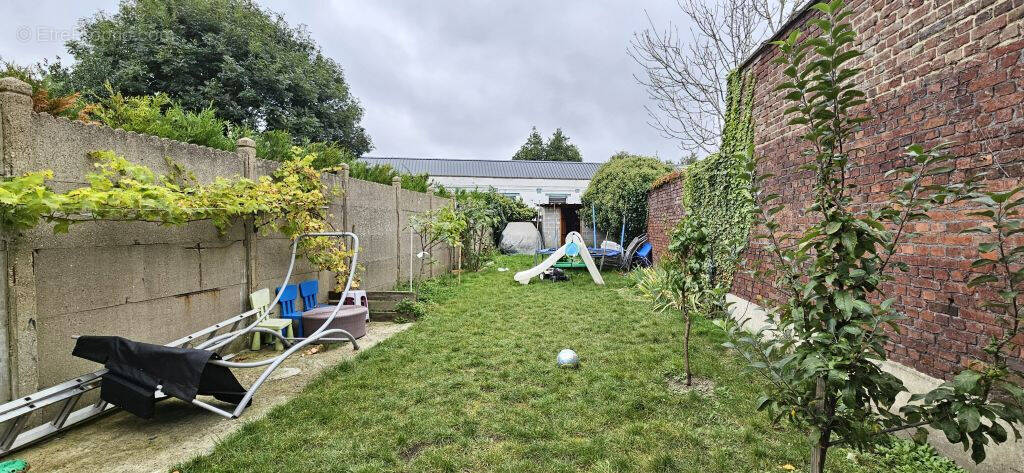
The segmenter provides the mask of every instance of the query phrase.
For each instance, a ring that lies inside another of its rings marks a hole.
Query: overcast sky
[[[342,65],[352,90],[365,109],[364,125],[375,143],[371,155],[390,156],[509,159],[535,124],[546,138],[559,126],[580,149],[585,161],[603,161],[619,149],[676,160],[681,154],[674,142],[663,138],[647,124],[645,92],[632,77],[640,69],[626,53],[632,33],[647,26],[646,10],[659,26],[682,19],[674,0],[549,0],[430,2],[415,0],[341,0],[314,2],[262,0],[258,3],[283,14],[290,24],[305,24],[324,52]],[[0,22],[0,57],[24,64],[59,55],[69,60],[63,42],[75,33],[77,21],[100,10],[115,12],[117,1],[12,0]]]

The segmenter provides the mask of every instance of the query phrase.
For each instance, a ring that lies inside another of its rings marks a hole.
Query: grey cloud
[[[511,1],[401,1],[335,0],[328,2],[292,2],[273,0],[259,3],[284,15],[290,24],[304,24],[326,54],[340,62],[352,89],[367,111],[363,122],[374,141],[376,155],[509,159],[535,124],[546,136],[559,126],[578,144],[586,161],[603,161],[618,149],[676,159],[680,153],[674,143],[662,138],[646,124],[646,93],[632,78],[639,68],[626,53],[632,33],[646,26],[645,10],[658,22],[681,20],[674,0],[617,1],[551,0]],[[102,8],[111,12],[116,2],[63,2],[19,0],[13,14],[0,21],[0,31],[14,31],[18,25],[50,22],[54,27],[73,29],[77,20]],[[62,43],[19,42],[13,33],[0,38],[0,56],[26,63],[64,53]]]

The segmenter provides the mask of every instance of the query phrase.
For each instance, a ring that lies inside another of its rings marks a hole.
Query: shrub
[[[433,255],[438,245],[445,243],[454,248],[460,247],[467,229],[467,223],[465,215],[457,210],[454,204],[413,215],[410,219],[409,227],[420,237],[420,248],[427,253],[427,259],[423,260],[420,269],[420,277],[433,264],[437,262]]]
[[[474,201],[478,202],[486,209],[485,213],[490,219],[491,236],[494,244],[499,242],[501,233],[508,222],[535,220],[538,211],[518,198],[512,198],[498,193],[494,188],[490,188],[486,191],[460,189],[453,192],[441,187],[435,194],[444,197],[455,198],[460,207],[475,205],[469,202]]]
[[[294,143],[290,133],[282,130],[270,130],[263,132],[254,134],[253,139],[255,143],[257,157],[264,159],[281,162],[288,159],[292,156]]]
[[[397,315],[394,321],[398,323],[403,323],[417,320],[426,315],[426,310],[423,304],[409,299],[403,299],[396,304],[395,309]]]
[[[425,173],[420,174],[401,174],[401,187],[404,189],[419,192],[429,192],[429,175]]]
[[[659,177],[672,170],[671,166],[653,157],[641,156],[620,152],[599,168],[582,198],[585,210],[582,216],[588,225],[592,223],[589,208],[592,204],[596,212],[597,228],[603,230],[619,230],[625,218],[627,242],[637,235],[646,232],[647,216],[647,193],[652,183]]]
[[[879,445],[874,452],[857,455],[856,460],[864,473],[873,472],[912,473],[966,473],[950,459],[940,456],[929,444],[917,444],[909,440],[893,438],[888,444]]]
[[[101,101],[99,106],[93,113],[99,121],[112,128],[117,128],[139,133],[147,134],[232,152],[236,147],[236,142],[226,134],[230,128],[229,123],[217,117],[213,107],[208,107],[197,113],[187,111],[165,94],[159,93],[148,96],[125,97],[119,92],[115,92],[108,86],[109,96]]]
[[[32,89],[33,111],[85,122],[91,122],[90,115],[98,106],[81,99],[81,94],[71,90],[53,74],[40,65],[32,67],[19,66],[11,62],[4,62],[0,77],[13,77],[29,84]],[[60,68],[58,63],[55,68]]]

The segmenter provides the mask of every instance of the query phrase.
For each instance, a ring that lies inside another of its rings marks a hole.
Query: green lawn
[[[411,328],[324,374],[300,396],[222,441],[212,453],[177,467],[183,472],[298,471],[487,471],[532,472],[586,471],[783,472],[782,465],[804,466],[808,450],[798,432],[771,425],[766,414],[754,412],[759,386],[720,345],[722,339],[710,322],[697,322],[692,357],[695,373],[717,382],[713,396],[668,391],[665,378],[682,372],[680,316],[654,313],[631,297],[624,277],[606,271],[606,286],[595,286],[584,271],[573,273],[572,282],[554,283],[539,281],[523,287],[512,280],[512,273],[529,265],[532,259],[505,257],[484,272],[464,276],[460,286],[444,281],[427,284],[428,315]],[[554,362],[558,350],[571,346],[582,357],[580,370],[556,369]],[[499,265],[511,266],[510,272],[496,272]],[[829,471],[851,471],[847,465]],[[832,461],[843,460],[838,450]]]

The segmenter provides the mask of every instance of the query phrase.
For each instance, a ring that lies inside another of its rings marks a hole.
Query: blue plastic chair
[[[634,257],[638,259],[643,266],[650,266],[651,262],[650,255],[651,257],[652,246],[649,242],[641,246],[641,248],[636,252]]]
[[[280,318],[296,321],[298,337],[304,337],[302,326],[302,321],[301,312],[297,310],[296,302],[298,295],[298,286],[294,284],[288,284],[283,289],[280,287],[275,288],[275,293],[282,292],[279,302],[281,310]]]
[[[318,280],[309,280],[299,283],[299,290],[303,303],[304,311],[308,311],[318,307],[322,307],[326,305],[317,303],[318,289]]]

